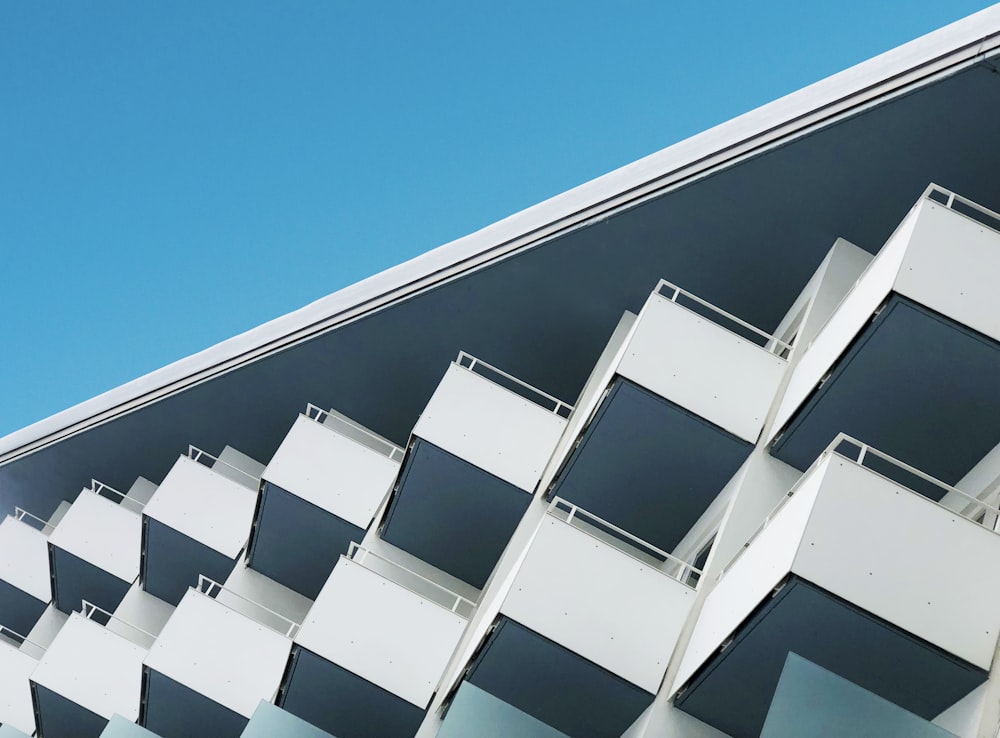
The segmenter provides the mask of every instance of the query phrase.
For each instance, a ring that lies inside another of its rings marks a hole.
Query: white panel
[[[730,565],[716,585],[706,598],[682,660],[678,674],[671,689],[671,694],[681,687],[752,611],[790,571],[820,486],[822,471],[829,462],[827,458],[817,466],[814,474],[804,477],[800,482],[794,494],[773,517],[769,523]]]
[[[229,446],[226,445],[212,465],[214,471],[256,492],[258,488],[258,481],[265,465]]]
[[[48,602],[51,597],[47,536],[25,523],[17,520],[11,516],[7,516],[0,523],[0,579],[44,602]]]
[[[139,476],[127,492],[126,496],[129,500],[133,500],[141,505],[145,505],[151,498],[158,486],[146,478]],[[137,505],[133,504],[128,507],[134,510],[138,509]],[[129,503],[124,504],[129,505]]]
[[[129,508],[129,503],[118,504],[84,488],[49,537],[50,543],[125,581],[133,582],[139,574],[141,544],[141,515]]]
[[[551,515],[546,515],[500,611],[518,622],[652,693],[657,692],[675,644],[695,598],[694,591],[674,579]]]
[[[141,666],[146,650],[77,613],[72,613],[41,660],[32,677],[34,681],[63,696],[73,702],[107,719],[117,713],[133,721],[138,717],[141,685]]]
[[[112,619],[106,627],[111,630],[131,639],[136,639],[135,630],[128,625],[134,626],[154,636],[158,635],[175,609],[172,605],[146,592],[137,580],[126,594],[113,614],[124,623]]]
[[[834,456],[829,464],[820,493],[794,564],[794,572],[864,609],[984,669],[989,669],[1000,630],[1000,588],[991,585],[1000,557],[1000,539],[998,535],[841,457]]]
[[[426,707],[466,626],[466,620],[449,610],[402,587],[342,556],[322,590],[295,640],[304,647],[421,708]]]
[[[302,623],[312,604],[311,600],[241,563],[237,563],[230,575],[224,583],[225,590],[219,593],[215,599],[236,611],[244,614],[261,623],[285,632],[289,625],[286,621],[262,610],[259,604],[298,624]]]
[[[69,616],[56,609],[53,604],[49,604],[35,625],[27,636],[27,640],[45,650],[53,641],[67,620]],[[21,648],[31,653],[36,653],[30,644]]]
[[[906,251],[908,240],[916,222],[916,212],[911,210],[828,320],[808,346],[800,346],[798,350],[804,352],[793,370],[772,426],[773,432],[782,429],[792,415],[868,321],[890,292]]]
[[[263,473],[264,479],[363,529],[369,526],[379,506],[393,485],[399,468],[398,462],[332,429],[300,415]]]
[[[34,734],[35,728],[34,715],[30,691],[29,678],[38,663],[35,659],[6,642],[0,642],[0,723],[14,727],[28,735]]]
[[[61,500],[55,511],[50,517],[48,521],[49,527],[44,530],[46,536],[56,526],[57,526],[71,506],[71,503],[65,500]]]
[[[249,718],[261,700],[272,701],[279,686],[291,647],[290,639],[189,588],[150,650],[145,662],[147,666],[240,714]]]
[[[533,492],[542,472],[560,437],[567,421],[554,413],[454,363],[449,368],[414,428],[413,433],[525,491]]]
[[[650,296],[639,317],[638,325],[628,345],[618,370],[621,375],[752,443],[756,441],[787,364],[785,360],[686,308],[654,293]]]
[[[256,502],[257,493],[186,456],[181,455],[144,509],[143,513],[231,558],[238,556],[248,538]]]
[[[918,220],[895,284],[896,291],[928,307],[995,339],[1000,341],[1000,293],[997,289],[997,277],[1000,273],[1000,233],[933,201],[925,200],[920,207]]]

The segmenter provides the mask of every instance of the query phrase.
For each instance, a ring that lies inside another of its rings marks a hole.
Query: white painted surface
[[[134,501],[140,505],[145,505],[151,498],[158,486],[146,478],[139,476],[126,493],[127,498]],[[132,504],[129,509],[138,509],[138,505]]]
[[[50,543],[127,582],[134,582],[139,573],[141,546],[141,515],[133,510],[127,502],[119,504],[94,493],[84,488],[49,537]]]
[[[342,557],[318,597],[295,641],[304,647],[421,708],[426,707],[467,624],[466,620],[435,603],[399,586],[349,559]]]
[[[266,466],[227,444],[212,465],[212,469],[218,473],[256,492],[260,476]]]
[[[368,528],[378,508],[392,487],[399,469],[399,463],[363,444],[300,414],[262,474],[264,479],[363,529]]]
[[[44,532],[47,536],[52,529],[59,524],[71,505],[71,503],[65,500],[61,500],[55,511],[48,520],[49,526]]]
[[[38,664],[36,659],[6,642],[0,642],[0,723],[16,728],[27,735],[32,735],[35,730],[34,715],[29,683],[29,679]]]
[[[749,614],[790,571],[815,500],[820,488],[821,474],[804,477],[794,495],[778,511],[770,522],[731,565],[706,598],[700,613],[670,692],[675,693],[713,653]],[[829,463],[828,458],[817,466],[820,471]]]
[[[794,572],[833,593],[977,666],[989,670],[1000,631],[1000,588],[986,584],[993,579],[1000,556],[1000,536],[842,457],[833,455],[822,477],[822,486],[794,563]]]
[[[675,643],[695,598],[695,592],[672,578],[551,515],[546,515],[500,611],[515,620],[651,693],[658,690]]]
[[[43,602],[48,602],[51,598],[47,537],[43,533],[11,516],[6,516],[0,523],[0,579],[36,598]]]
[[[422,438],[529,493],[533,491],[566,425],[566,420],[553,412],[506,389],[475,373],[452,363],[449,367],[414,428],[413,434]]]
[[[960,738],[977,738],[978,729],[984,710],[989,684],[982,684],[935,718],[932,723],[952,733]]]
[[[138,717],[141,686],[141,667],[146,650],[77,613],[72,613],[46,652],[32,676],[32,680],[106,719],[117,713],[133,721]]]
[[[27,635],[27,639],[32,643],[22,646],[22,649],[33,655],[40,657],[40,653],[30,644],[35,644],[45,650],[51,644],[67,620],[69,616],[56,609],[52,603],[45,610],[31,631]]]
[[[654,293],[648,299],[638,319],[638,324],[625,352],[618,370],[621,375],[751,443],[756,441],[787,365],[785,360],[686,308]]]
[[[812,300],[796,340],[796,345],[804,348],[812,341],[846,295],[874,258],[872,254],[842,238],[837,238],[823,264],[822,272],[814,288]]]
[[[230,558],[237,558],[249,535],[256,502],[256,492],[185,456],[181,456],[171,469],[145,508],[144,514],[198,541]]]
[[[284,632],[289,626],[285,618],[297,624],[302,623],[312,604],[311,600],[239,562],[223,584],[227,591],[220,592],[216,597],[217,601],[263,624]],[[281,618],[263,610],[260,606],[277,613]]]
[[[248,718],[252,715],[260,700],[272,701],[279,685],[292,646],[289,639],[206,596],[190,588],[160,634],[145,661],[147,666]]]
[[[1000,340],[1000,292],[997,288],[997,277],[1000,273],[1000,233],[933,201],[923,200],[919,206],[917,221],[894,287],[897,292],[996,340]]]
[[[115,617],[154,636],[159,635],[175,608],[166,602],[145,591],[137,580],[126,594],[114,613]],[[135,630],[115,620],[111,620],[106,627],[111,630],[131,639],[136,639]]]
[[[854,338],[864,327],[891,291],[904,257],[909,239],[916,222],[917,209],[912,209],[907,215],[816,335],[811,345],[799,346],[800,358],[793,369],[772,426],[772,436],[783,428],[790,418],[833,365]]]

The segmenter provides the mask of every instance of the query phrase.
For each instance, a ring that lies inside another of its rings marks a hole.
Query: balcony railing
[[[19,521],[31,526],[44,533],[49,532],[55,528],[53,524],[19,507],[14,507],[14,518]]]
[[[693,589],[703,572],[693,565],[637,537],[601,518],[559,497],[553,497],[547,510],[548,514],[609,545],[643,564],[649,565],[651,558],[658,571]],[[598,537],[593,534],[595,530],[606,535]]]
[[[398,563],[365,548],[356,543],[352,542],[349,547],[348,558],[391,581],[401,587],[421,597],[427,598],[466,619],[470,617],[475,608],[476,603],[458,594],[444,586]],[[387,577],[379,571],[364,564],[370,556],[381,564],[387,565],[390,569],[415,580],[426,587],[433,595],[408,585],[396,578]]]
[[[718,325],[736,334],[781,357],[785,357],[792,348],[794,344],[782,340],[725,311],[697,296],[662,278],[654,290],[655,294],[690,310],[713,321]],[[686,306],[685,302],[694,303]]]
[[[834,454],[888,480],[913,494],[919,495],[947,510],[999,534],[1000,508],[929,475],[844,433],[840,433],[835,438],[767,515],[763,521],[719,574],[720,579],[732,566],[768,525],[820,463],[830,455]],[[942,492],[941,498],[936,500],[915,490],[915,485]],[[1000,491],[1000,485],[995,485],[982,494],[987,499],[995,498]],[[909,476],[910,481],[902,481]]]
[[[368,429],[331,410],[325,410],[309,402],[306,409],[305,416],[321,424],[341,425],[348,428],[353,432],[359,433],[369,441],[365,446],[378,451],[391,460],[401,462],[405,454],[404,450],[380,437]]]
[[[84,618],[91,620],[107,627],[112,621],[139,635],[141,639],[149,642],[144,647],[149,649],[156,640],[157,636],[127,621],[116,616],[112,613],[86,600],[83,600],[80,612]],[[103,621],[93,616],[98,615],[103,619]]]
[[[119,499],[119,504],[133,506],[137,512],[141,512],[146,504],[132,498],[128,497],[128,495],[117,490],[95,479],[91,479],[91,485],[87,490],[92,493],[106,497],[111,494]]]
[[[18,645],[19,649],[24,651],[36,659],[40,659],[47,649],[41,645],[30,640],[25,636],[4,625],[0,624],[0,635],[12,641]]]
[[[944,188],[932,183],[923,193],[922,198],[926,198],[943,205],[959,214],[970,218],[994,231],[1000,232],[1000,214]]]
[[[549,394],[461,350],[455,363],[464,368],[496,383],[526,399],[547,408],[551,405],[550,411],[565,418],[572,412],[573,406],[568,404]]]
[[[218,600],[220,594],[225,593],[227,597],[233,597],[256,608],[286,625],[284,629],[273,626],[256,619],[256,621],[289,638],[293,638],[302,625],[264,605],[242,595],[203,575],[199,575],[196,591],[210,598]],[[221,604],[227,604],[223,600]]]
[[[211,469],[213,465],[217,463],[225,466],[250,480],[253,484],[254,488],[258,487],[260,482],[260,477],[250,473],[234,465],[208,453],[193,445],[189,445],[188,452],[188,456],[193,460],[202,464]],[[207,463],[211,460],[212,464]]]

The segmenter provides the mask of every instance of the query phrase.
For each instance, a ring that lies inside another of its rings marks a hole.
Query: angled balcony
[[[568,736],[464,680],[451,700],[436,738],[497,738],[501,736],[530,736],[534,738],[570,738]]]
[[[15,514],[6,516],[0,523],[0,623],[18,633],[27,634],[31,631],[51,600],[51,588],[48,551],[48,535],[52,529],[51,524],[19,508],[15,508]]]
[[[381,528],[381,538],[478,589],[484,586],[529,503],[543,471],[563,431],[570,406],[473,357],[462,353],[448,369],[413,430],[413,436]]]
[[[328,733],[276,706],[266,701],[261,701],[258,705],[240,738],[274,738],[278,736],[282,738],[336,738]]]
[[[252,568],[311,599],[315,599],[340,556],[346,553],[352,541],[361,540],[395,481],[403,456],[403,450],[341,415],[309,405],[305,414],[298,417],[262,474],[261,497],[256,510],[249,546],[248,561]],[[288,540],[295,540],[296,546],[288,546]]]
[[[787,366],[788,345],[670,283],[662,280],[644,305],[620,351],[597,384],[603,394],[588,398],[586,426],[548,493],[575,504],[663,550],[672,551],[746,459],[760,433],[768,411]]]
[[[566,502],[556,498],[541,523],[500,611],[502,619],[467,672],[468,682],[523,713],[569,735],[591,738],[618,738],[653,700],[662,680],[677,639],[695,599],[694,589],[686,583],[701,573],[695,568]]]
[[[208,578],[201,577],[197,589],[189,589],[153,644],[142,668],[144,688],[140,724],[164,738],[181,738],[192,735],[210,735],[217,738],[238,738],[262,699],[272,701],[277,693],[291,648],[291,636],[299,626],[281,614],[241,597]],[[224,603],[240,600],[239,610]],[[257,617],[246,615],[252,608]]]
[[[151,637],[134,628],[129,638],[119,635],[90,618],[95,614],[106,620],[112,616],[86,603],[82,612],[71,614],[41,658],[30,680],[36,722],[39,736],[73,736],[77,738],[98,738],[112,717],[117,714],[134,721],[139,712],[143,662]]]
[[[415,734],[464,629],[474,604],[390,560],[359,547],[352,547],[351,557],[341,557],[298,632],[278,705],[339,738],[365,738],[376,734],[404,738]]]
[[[90,486],[82,490],[50,535],[48,541],[52,582],[53,601],[57,609],[67,614],[79,609],[81,601],[86,600],[107,611],[114,611],[139,575],[141,547],[142,503],[93,479]]]
[[[38,665],[38,661],[45,649],[33,643],[20,634],[0,624],[0,723],[5,729],[21,731],[25,735],[33,735],[35,728],[34,712],[29,684],[29,678]],[[6,734],[0,731],[0,738],[5,738]]]
[[[256,505],[259,478],[240,461],[247,458],[227,448],[218,459],[192,446],[187,455],[179,458],[143,509],[141,579],[145,591],[172,605],[177,605],[189,587],[196,585],[201,574],[217,581],[225,581],[244,549],[249,535]]]
[[[124,718],[120,715],[114,715],[108,723],[103,732],[101,733],[100,738],[161,738],[154,733]],[[1,734],[0,738],[4,738]]]
[[[787,656],[791,651],[924,719],[931,720],[986,680],[1000,631],[1000,592],[984,584],[1000,564],[1000,536],[992,530],[1000,511],[842,434],[828,447],[726,569],[706,599],[673,686],[678,707],[735,738],[758,736]],[[900,480],[915,480],[911,486],[938,485],[943,503],[937,503]]]
[[[1000,271],[1000,216],[937,186],[930,185],[803,352],[791,376],[776,417],[772,454],[803,471],[838,431],[861,439],[949,484],[955,484],[1000,440],[1000,393],[996,393],[996,377],[1000,375],[1000,293],[996,288],[996,276]]]

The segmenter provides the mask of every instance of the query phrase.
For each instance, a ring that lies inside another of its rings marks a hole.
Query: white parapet
[[[391,565],[383,560],[383,573],[377,573],[364,564],[342,556],[318,597],[295,640],[301,646],[421,708],[426,708],[465,629],[467,620],[457,612],[466,601],[440,587],[436,598],[425,596],[389,579]],[[355,556],[364,561],[365,549],[355,549]]]
[[[989,581],[1000,559],[1000,535],[971,518],[984,506],[971,499],[958,512],[919,494],[835,450],[836,442],[807,472],[778,509],[725,570],[714,589],[708,594],[672,689],[676,690],[708,659],[786,576],[793,573],[863,610],[975,666],[989,670],[1000,631],[1000,590],[982,585]],[[862,459],[876,453],[884,463],[889,458],[860,444]]]
[[[29,678],[39,663],[34,655],[20,649],[5,638],[0,638],[0,724],[18,729],[29,736],[35,732],[35,723],[29,682]]]
[[[567,648],[649,692],[656,694],[677,640],[696,597],[693,589],[681,581],[690,570],[684,563],[650,557],[651,546],[639,547],[626,539],[609,535],[578,511],[570,518],[560,516],[555,505],[542,521],[500,611],[543,636]]]
[[[251,716],[261,700],[272,701],[278,689],[291,648],[291,640],[285,635],[250,618],[198,591],[189,589],[155,641],[145,661],[146,666],[246,718]]]
[[[555,400],[549,401],[550,409],[524,397],[457,363],[452,363],[448,369],[413,429],[413,434],[459,457],[485,471],[527,492],[533,492],[566,424],[566,419],[559,414],[559,409],[568,407]],[[544,400],[548,397],[525,385],[525,392]],[[474,359],[476,367],[488,367]]]
[[[300,414],[262,474],[263,479],[363,529],[369,526],[378,508],[391,488],[399,469],[402,451],[394,446],[366,444],[341,431],[343,424],[335,426],[321,423]]]
[[[45,604],[51,597],[48,550],[47,545],[47,534],[12,516],[6,516],[0,523],[0,579]]]
[[[248,539],[257,497],[256,489],[206,466],[187,456],[180,456],[144,508],[144,514],[234,560],[240,553]]]
[[[142,673],[142,662],[147,653],[146,649],[78,613],[73,612],[45,653],[31,677],[32,681],[58,694],[79,706],[108,720],[116,713],[134,721],[139,713]]]
[[[663,283],[652,293],[640,313],[618,367],[618,374],[685,408],[729,432],[751,443],[756,442],[787,365],[778,342],[773,338],[714,308],[668,283]],[[706,317],[678,302],[686,297],[692,306],[701,306]],[[747,337],[739,335],[727,326],[743,330]]]
[[[130,500],[124,500],[119,504],[97,494],[89,488],[84,488],[48,538],[51,544],[99,568],[126,582],[134,582],[139,575],[141,545],[141,506]]]

